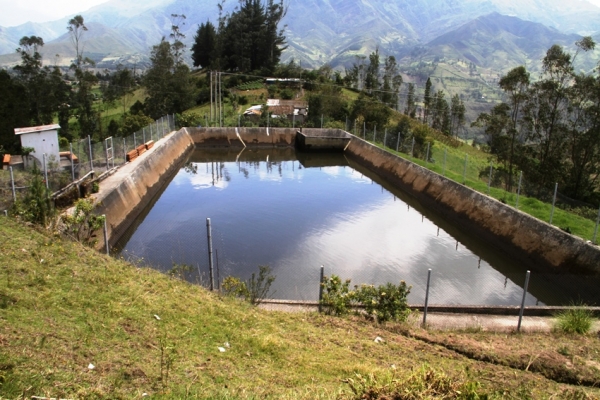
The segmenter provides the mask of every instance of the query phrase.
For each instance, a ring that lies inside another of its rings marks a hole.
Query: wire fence
[[[125,164],[129,161],[127,154],[152,141],[155,142],[161,139],[170,132],[176,129],[174,115],[167,115],[126,137],[110,137],[100,141],[93,141],[89,136],[60,147],[60,159],[56,160],[54,156],[43,155],[41,160],[29,155],[23,157],[23,162],[0,171],[0,210],[7,210],[17,202],[24,199],[34,174],[41,174],[47,187],[52,193],[56,193],[70,184],[79,180],[92,172],[97,177],[107,171]]]
[[[566,232],[580,237],[597,245],[600,220],[600,210],[599,206],[574,199],[562,192],[559,184],[553,182],[539,184],[522,172],[515,169],[511,175],[503,167],[481,158],[470,156],[468,152],[461,152],[460,147],[438,142],[434,145],[431,141],[420,140],[408,132],[404,134],[394,132],[360,129],[354,127],[353,134],[387,150],[395,151],[403,157],[479,192],[495,198],[504,203],[560,228]]]

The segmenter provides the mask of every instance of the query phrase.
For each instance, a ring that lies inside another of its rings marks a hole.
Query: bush
[[[327,315],[344,315],[348,313],[352,305],[353,294],[349,289],[350,281],[349,279],[343,282],[339,276],[333,275],[330,277],[325,276],[323,281],[321,284],[323,292],[322,298],[320,300],[320,305]]]
[[[46,185],[41,173],[37,168],[35,163],[32,173],[32,179],[28,190],[23,201],[19,201],[14,204],[10,214],[17,215],[27,221],[44,226],[48,225],[55,213],[54,205],[52,201],[50,192]]]
[[[236,277],[226,277],[221,286],[224,294],[237,297],[242,297],[247,301],[254,305],[260,304],[268,296],[273,294],[269,293],[270,288],[276,277],[270,274],[271,270],[269,266],[259,266],[259,271],[258,276],[254,273],[252,273],[251,278],[245,282]]]
[[[102,228],[106,217],[94,214],[93,212],[95,205],[92,200],[86,199],[80,199],[75,203],[75,208],[72,214],[64,214],[62,217],[63,229],[63,233],[72,239],[90,246],[95,245],[96,232]]]
[[[555,328],[559,331],[570,334],[585,334],[590,331],[594,318],[591,310],[587,309],[584,305],[580,305],[558,313],[556,317],[557,319]]]
[[[355,292],[349,289],[351,281],[348,279],[344,281],[339,276],[333,275],[330,277],[324,277],[324,281],[321,284],[323,291],[322,297],[320,301],[320,305],[325,313],[329,315],[346,315],[354,305],[363,305],[367,315],[374,318],[381,323],[391,320],[398,321],[405,321],[408,317],[410,313],[406,300],[411,288],[402,280],[398,286],[390,283],[376,287],[373,285],[367,285],[355,286]]]
[[[355,291],[355,299],[364,306],[368,316],[375,317],[378,322],[382,323],[390,320],[397,321],[405,321],[408,317],[410,313],[407,303],[407,296],[410,292],[411,287],[407,285],[405,281],[401,281],[398,286],[390,283],[376,287],[372,285],[363,285]]]

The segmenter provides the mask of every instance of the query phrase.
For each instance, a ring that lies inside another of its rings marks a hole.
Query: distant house
[[[57,124],[31,127],[18,128],[14,129],[16,135],[20,137],[22,147],[29,147],[35,149],[30,154],[34,157],[41,163],[43,163],[43,154],[46,154],[47,159],[58,163],[60,159],[58,136],[57,130],[60,129],[60,125]]]

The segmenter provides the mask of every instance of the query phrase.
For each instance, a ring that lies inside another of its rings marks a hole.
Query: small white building
[[[20,136],[21,144],[22,147],[29,147],[35,149],[30,154],[36,158],[41,163],[43,163],[43,154],[46,154],[46,160],[58,163],[60,162],[60,153],[57,130],[60,129],[60,125],[56,124],[46,125],[33,127],[17,128],[14,129],[16,135]]]

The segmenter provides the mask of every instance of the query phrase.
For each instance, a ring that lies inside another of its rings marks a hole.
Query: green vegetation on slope
[[[11,399],[35,396],[62,398],[140,398],[145,392],[155,398],[307,398],[379,398],[391,393],[411,393],[412,398],[477,398],[475,394],[489,394],[491,398],[547,398],[558,392],[564,398],[597,398],[598,389],[583,389],[556,382],[581,382],[585,386],[592,386],[600,380],[600,374],[594,366],[600,346],[595,339],[585,336],[504,335],[456,332],[449,336],[409,328],[398,324],[376,325],[360,317],[338,318],[309,313],[291,314],[264,311],[146,268],[140,268],[99,254],[85,247],[18,224],[14,219],[1,219],[0,224],[0,398]],[[378,336],[386,340],[380,344],[373,340]]]

